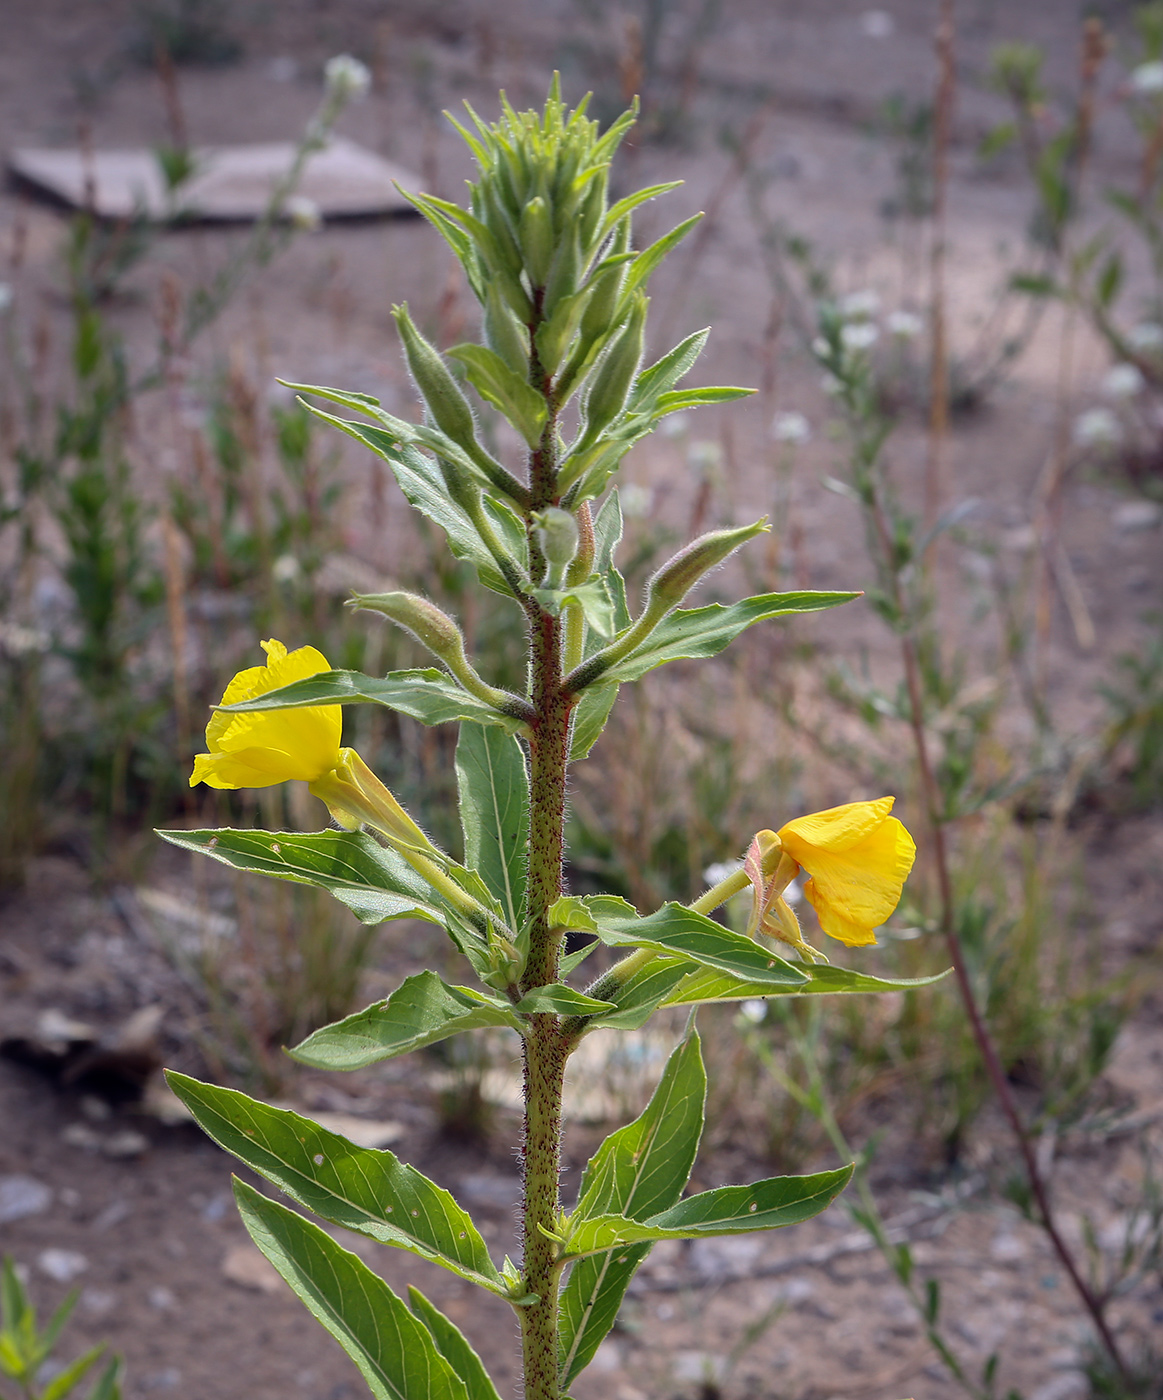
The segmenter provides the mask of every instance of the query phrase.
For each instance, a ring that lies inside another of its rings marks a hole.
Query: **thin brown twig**
[[[947,225],[948,157],[956,84],[954,57],[954,21],[952,0],[943,0],[935,42],[939,73],[934,107],[933,208],[929,265],[931,338],[929,433],[925,474],[924,522],[930,534],[927,563],[932,564],[936,550],[936,536],[932,532],[940,512],[942,480],[949,425],[949,390],[945,272]]]

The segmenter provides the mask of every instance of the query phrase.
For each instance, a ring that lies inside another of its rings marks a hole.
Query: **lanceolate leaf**
[[[219,708],[229,712],[263,710],[332,704],[377,703],[429,725],[468,720],[480,725],[492,725],[514,732],[522,727],[522,721],[504,714],[465,691],[445,673],[435,668],[390,672],[385,677],[371,677],[355,671],[335,670],[319,673],[244,702]]]
[[[445,925],[446,919],[428,885],[394,852],[383,847],[367,833],[329,830],[312,833],[287,833],[230,829],[158,832],[175,846],[204,853],[237,869],[324,888],[366,924],[373,925],[390,919],[417,918]]]
[[[681,905],[671,902],[649,916],[641,917],[628,902],[612,896],[595,896],[580,900],[561,900],[550,913],[555,925],[594,933],[609,945],[617,947],[652,948],[663,953],[675,954],[741,978],[774,987],[801,986],[807,980],[805,972],[777,957],[750,938],[737,934]]]
[[[700,968],[689,959],[659,955],[633,976],[612,997],[614,1009],[595,1016],[589,1023],[589,1028],[612,1028],[622,1030],[633,1030],[642,1026],[661,1004],[670,1004],[670,994],[686,980],[700,972],[728,980],[727,975]],[[768,987],[769,994],[775,989]]]
[[[170,1071],[168,1082],[207,1134],[229,1152],[321,1218],[423,1257],[494,1292],[507,1293],[506,1286],[471,1218],[446,1191],[389,1152],[360,1147],[293,1112],[256,1101],[237,1091],[209,1085]]]
[[[648,1107],[638,1119],[608,1136],[584,1170],[577,1216],[616,1214],[632,1219],[646,1218],[677,1203],[687,1182],[702,1132],[706,1082],[698,1036],[692,1032],[673,1052]],[[561,1381],[566,1387],[587,1364],[616,1319],[627,1285],[651,1246],[647,1243],[577,1261],[559,1297],[559,1336]]]
[[[947,971],[929,977],[901,979],[884,979],[836,966],[821,964],[805,965],[801,968],[809,980],[799,986],[776,989],[766,988],[757,983],[736,979],[713,970],[699,969],[677,984],[660,1004],[667,1006],[692,1005],[707,1002],[751,999],[774,995],[905,991],[932,984],[946,977]]]
[[[439,1350],[428,1331],[382,1279],[317,1226],[236,1179],[234,1188],[240,1214],[254,1242],[309,1309],[355,1362],[377,1400],[469,1400],[469,1391]]]
[[[314,1032],[289,1052],[297,1061],[322,1070],[354,1070],[431,1045],[456,1034],[486,1027],[508,1027],[520,1032],[524,1027],[513,1009],[501,998],[465,987],[447,985],[434,971],[426,970],[408,977],[390,996],[342,1020]]]
[[[473,723],[462,723],[455,758],[466,865],[476,870],[500,905],[510,929],[518,929],[524,918],[529,820],[528,783],[523,748],[513,736]]]
[[[486,347],[469,343],[454,347],[447,352],[450,357],[460,360],[465,366],[468,377],[481,396],[498,408],[520,431],[531,448],[536,448],[547,416],[547,406],[543,396],[505,364],[498,354]]]
[[[801,592],[797,593],[757,595],[728,606],[717,604],[691,610],[677,610],[664,619],[638,648],[600,675],[603,682],[636,680],[658,666],[677,659],[702,658],[716,655],[746,629],[758,622],[789,614],[813,612],[843,604],[861,595],[842,592]]]
[[[771,1178],[748,1185],[721,1187],[689,1197],[671,1208],[640,1222],[613,1213],[576,1222],[562,1257],[579,1257],[631,1243],[664,1239],[688,1239],[772,1229],[803,1222],[824,1210],[846,1185],[852,1174],[852,1165],[837,1170],[810,1175]]]
[[[500,1400],[498,1393],[479,1356],[468,1340],[448,1317],[438,1309],[414,1286],[409,1286],[408,1292],[409,1304],[413,1313],[425,1326],[437,1348],[467,1388],[469,1400]]]
[[[570,751],[570,761],[576,761],[585,758],[603,731],[610,712],[617,698],[619,686],[615,683],[608,684],[598,683],[584,688],[575,709]]]
[[[557,1013],[572,1016],[588,1016],[612,1010],[613,1003],[595,999],[564,984],[554,983],[529,991],[513,1009],[520,1014]]]

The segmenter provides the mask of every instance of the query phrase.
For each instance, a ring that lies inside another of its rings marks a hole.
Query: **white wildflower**
[[[1135,92],[1143,94],[1163,93],[1163,61],[1156,60],[1142,64],[1135,68],[1130,75],[1131,86]]]
[[[751,998],[741,1002],[739,1006],[739,1013],[741,1017],[752,1024],[760,1024],[766,1017],[766,1002],[760,998]]]
[[[286,200],[285,211],[292,225],[298,230],[305,232],[317,232],[321,229],[323,221],[320,208],[316,201],[305,195],[292,195]]]
[[[654,493],[652,489],[638,484],[630,483],[620,488],[619,494],[623,516],[630,518],[645,518],[651,511]]]
[[[828,340],[821,336],[817,336],[813,340],[810,347],[813,354],[820,360],[826,360],[830,358],[832,352],[832,348]]]
[[[699,440],[691,443],[687,456],[688,465],[693,472],[701,476],[713,473],[721,466],[723,454],[721,446],[715,442],[707,440]]]
[[[805,415],[796,411],[782,411],[775,414],[770,427],[770,435],[776,442],[793,443],[804,443],[811,439],[811,427]]]
[[[920,336],[924,328],[924,322],[922,318],[914,313],[903,310],[895,310],[886,317],[885,325],[890,335],[903,340],[911,340]]]
[[[327,61],[324,72],[326,86],[329,93],[344,101],[358,100],[365,96],[371,87],[371,74],[366,65],[350,55],[345,54],[332,57]]]
[[[1085,411],[1075,420],[1072,437],[1075,445],[1081,448],[1101,448],[1117,446],[1122,441],[1122,429],[1117,417],[1110,409],[1099,407]]]
[[[1131,363],[1120,363],[1113,366],[1105,375],[1101,384],[1101,390],[1106,397],[1116,400],[1128,400],[1138,395],[1145,386],[1145,378],[1137,366]]]
[[[849,294],[840,299],[837,308],[841,316],[847,321],[860,321],[867,320],[876,315],[880,308],[881,300],[877,292],[871,289],[864,289]]]
[[[880,332],[878,327],[870,321],[859,321],[843,325],[841,332],[841,341],[846,350],[854,352],[861,352],[871,348],[879,338]]]
[[[14,623],[0,622],[0,645],[13,658],[34,654],[42,654],[48,651],[51,645],[51,637],[43,630]]]
[[[823,393],[830,397],[837,397],[843,392],[843,385],[841,380],[831,373],[827,373],[821,377],[820,383],[820,387]]]
[[[299,578],[302,572],[301,565],[294,555],[287,553],[277,557],[272,566],[272,576],[275,582],[282,584],[292,584]]]
[[[1163,326],[1155,322],[1143,322],[1132,327],[1126,334],[1126,341],[1135,349],[1148,352],[1154,352],[1163,351]]]

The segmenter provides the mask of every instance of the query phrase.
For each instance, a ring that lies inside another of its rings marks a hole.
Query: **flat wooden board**
[[[77,149],[21,148],[12,153],[8,166],[16,177],[73,207],[92,207],[101,218],[124,219],[142,215],[155,220],[169,220],[177,211],[184,217],[208,221],[245,222],[260,218],[278,181],[289,171],[295,156],[295,145],[284,142],[201,148],[196,151],[197,171],[181,190],[176,212],[168,201],[159,162],[150,149],[94,151],[90,156]],[[420,189],[419,178],[351,141],[333,137],[325,148],[309,157],[295,194],[313,201],[323,219],[408,213],[413,209],[395,188],[394,181],[413,191]]]

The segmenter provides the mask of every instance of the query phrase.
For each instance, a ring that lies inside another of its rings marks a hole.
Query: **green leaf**
[[[933,984],[948,975],[947,971],[928,977],[897,979],[880,978],[829,964],[798,965],[809,980],[803,985],[777,989],[763,988],[760,984],[738,979],[705,969],[693,972],[668,995],[661,1004],[667,1006],[693,1005],[713,1001],[745,1000],[773,995],[796,994],[857,993],[903,991]]]
[[[615,993],[611,994],[615,1010],[595,1016],[589,1023],[589,1029],[606,1028],[632,1031],[642,1026],[661,1005],[668,1004],[670,994],[687,978],[701,970],[688,958],[659,955],[634,975]],[[709,973],[724,978],[727,974]]]
[[[708,386],[704,387],[660,393],[652,411],[654,416],[661,417],[680,410],[689,409],[711,404],[728,402],[753,395],[757,390],[749,388],[726,386]]]
[[[640,253],[631,265],[623,290],[622,302],[626,302],[635,289],[644,286],[659,264],[685,237],[703,217],[702,213],[698,213],[680,224]]]
[[[706,1083],[698,1035],[692,1031],[671,1055],[650,1103],[639,1118],[610,1135],[585,1167],[576,1216],[615,1214],[640,1220],[677,1203],[690,1175],[702,1130]],[[609,1252],[577,1261],[561,1292],[559,1304],[560,1381],[567,1386],[591,1360],[598,1345],[615,1322],[627,1285],[651,1246],[647,1243],[614,1254]]]
[[[236,869],[323,888],[350,909],[364,924],[373,925],[391,919],[418,918],[444,925],[447,921],[431,888],[394,852],[382,846],[367,833],[330,830],[311,833],[226,829],[212,830],[161,830],[157,834],[177,847],[206,854]]]
[[[529,792],[524,753],[516,738],[474,723],[462,723],[455,758],[461,820],[464,837],[465,864],[477,871],[493,896],[498,900],[510,929],[518,929],[523,921],[527,877],[529,817]]]
[[[362,1148],[291,1111],[253,1100],[239,1091],[209,1085],[170,1070],[167,1081],[210,1138],[307,1209],[333,1223],[420,1256],[494,1292],[508,1294],[506,1286],[472,1220],[448,1192],[387,1151]]]
[[[790,614],[813,612],[845,603],[861,595],[847,592],[799,592],[757,595],[728,606],[717,604],[691,610],[677,610],[666,617],[634,651],[602,673],[600,678],[603,682],[636,680],[657,667],[673,660],[710,657],[717,654],[746,629],[761,621]]]
[[[268,692],[251,700],[217,708],[225,712],[258,711],[330,704],[373,703],[380,704],[428,725],[470,720],[479,725],[494,725],[513,732],[522,727],[522,721],[506,715],[468,693],[443,672],[435,668],[391,672],[383,677],[372,677],[355,671],[335,670],[320,673]]]
[[[104,1344],[98,1344],[57,1373],[41,1393],[39,1400],[63,1400],[79,1383],[99,1359],[105,1350]]]
[[[810,1219],[828,1206],[849,1181],[854,1167],[850,1166],[813,1175],[770,1178],[747,1185],[720,1187],[686,1198],[673,1207],[640,1222],[613,1213],[576,1222],[562,1256],[566,1260],[633,1243],[663,1239],[689,1239],[779,1228]]]
[[[533,989],[520,1000],[513,1009],[519,1014],[556,1013],[571,1016],[588,1016],[614,1009],[614,1003],[595,999],[562,983],[554,983]]]
[[[318,1320],[340,1344],[359,1369],[376,1400],[469,1400],[468,1389],[438,1350],[428,1330],[409,1311],[401,1299],[358,1258],[341,1247],[319,1227],[236,1179],[233,1190],[243,1222],[255,1243]]]
[[[598,637],[607,640],[613,637],[616,627],[616,611],[604,578],[593,578],[586,582],[563,589],[542,588],[532,589],[531,593],[552,616],[559,616],[565,606],[572,604],[580,607],[588,625]]]
[[[482,397],[499,409],[509,422],[519,430],[531,449],[538,446],[548,411],[545,399],[528,382],[516,373],[493,351],[484,346],[468,343],[451,348],[445,353],[465,364],[467,376]]]
[[[600,682],[584,688],[575,708],[570,750],[570,761],[577,761],[585,758],[605,727],[609,715],[617,698],[619,687],[617,683],[608,684]]]
[[[662,393],[668,391],[691,369],[701,353],[710,334],[709,327],[691,334],[656,362],[638,375],[630,399],[629,408],[632,413],[639,413],[649,411]]]
[[[671,901],[650,915],[642,918],[628,902],[614,896],[594,896],[579,900],[558,901],[550,912],[553,925],[597,934],[604,942],[614,947],[652,948],[659,952],[678,955],[738,977],[774,987],[798,987],[807,981],[806,973],[779,958],[753,940],[729,930],[705,916]],[[579,916],[574,906],[584,906],[585,916]]]
[[[521,1032],[524,1028],[511,1006],[500,998],[463,986],[451,986],[429,969],[408,977],[390,996],[342,1020],[319,1029],[289,1051],[292,1058],[319,1070],[354,1070],[417,1050],[463,1032],[488,1027],[506,1027]]]
[[[119,1357],[114,1357],[107,1365],[90,1394],[87,1400],[121,1400],[120,1380],[121,1376],[121,1361]]]
[[[681,186],[684,181],[673,181],[643,188],[620,200],[610,207],[604,218],[600,240],[612,231],[623,218],[644,203]]]
[[[500,1400],[498,1393],[479,1356],[468,1340],[450,1319],[438,1309],[415,1286],[409,1286],[408,1293],[411,1310],[427,1329],[437,1348],[467,1388],[469,1400]]]

